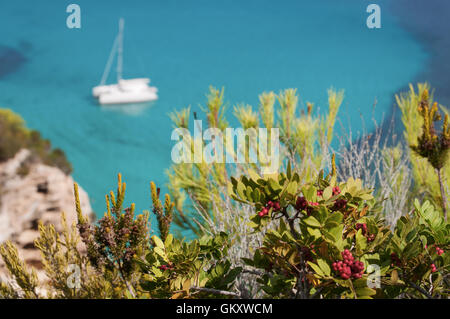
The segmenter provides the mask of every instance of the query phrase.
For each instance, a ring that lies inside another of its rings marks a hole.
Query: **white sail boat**
[[[101,80],[100,85],[94,87],[92,91],[93,96],[97,98],[100,104],[114,104],[137,103],[150,101],[158,99],[157,92],[157,88],[149,85],[150,79],[146,78],[122,79],[123,53],[123,37],[124,21],[121,17],[119,21],[119,32],[115,40]],[[108,85],[105,84],[108,77],[113,60],[116,54],[117,51],[117,83]]]

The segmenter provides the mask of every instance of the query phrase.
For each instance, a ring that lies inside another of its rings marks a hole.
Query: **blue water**
[[[37,129],[56,146],[63,149],[74,166],[74,178],[88,191],[95,211],[102,216],[104,209],[104,194],[115,187],[117,173],[121,171],[127,184],[128,199],[135,202],[139,211],[150,207],[149,182],[153,180],[162,187],[167,181],[165,171],[171,163],[171,123],[167,114],[176,109],[190,105],[199,113],[209,86],[225,87],[226,99],[231,105],[244,101],[257,107],[258,95],[264,91],[298,87],[302,109],[308,100],[314,102],[323,110],[326,106],[326,90],[331,87],[346,89],[346,96],[339,119],[354,130],[361,129],[360,114],[366,118],[369,130],[372,115],[378,120],[393,107],[393,94],[413,80],[423,69],[430,56],[421,43],[401,27],[386,1],[376,1],[382,8],[382,29],[370,31],[366,26],[366,6],[373,1],[355,0],[286,1],[248,0],[131,1],[43,0],[32,2],[21,0],[12,1],[0,0],[0,58],[2,47],[11,48],[20,58],[4,59],[17,64],[8,68],[9,72],[0,73],[0,106],[10,108],[22,115],[30,127]],[[130,108],[100,108],[90,96],[90,89],[99,82],[115,36],[119,17],[125,17],[124,77],[149,76],[159,89],[160,99],[154,103]],[[82,28],[78,30],[66,28],[66,6],[71,3],[80,4],[82,12]],[[374,113],[373,106],[376,99],[377,105]]]

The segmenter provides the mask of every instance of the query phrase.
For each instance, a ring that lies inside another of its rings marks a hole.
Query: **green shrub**
[[[123,210],[122,205],[126,188],[119,175],[118,192],[107,195],[107,213],[95,226],[88,223],[81,210],[76,185],[75,192],[78,226],[67,227],[63,216],[64,231],[61,235],[57,234],[53,225],[39,225],[40,236],[35,243],[42,253],[45,273],[51,280],[47,283],[39,283],[34,269],[29,270],[19,258],[15,247],[9,242],[0,247],[0,253],[16,284],[0,283],[0,298],[40,298],[39,288],[45,288],[49,298],[238,298],[243,296],[236,286],[239,278],[249,272],[257,276],[257,289],[264,298],[448,298],[450,226],[428,201],[421,204],[416,199],[413,212],[400,218],[392,232],[376,214],[379,200],[371,195],[372,191],[364,188],[359,180],[351,179],[345,182],[339,182],[334,172],[325,177],[319,176],[314,183],[301,184],[298,173],[292,172],[289,165],[287,172],[278,175],[260,176],[253,172],[229,183],[230,194],[236,200],[255,207],[257,211],[250,224],[255,233],[262,233],[264,240],[249,258],[242,259],[241,266],[232,265],[229,247],[233,244],[228,234],[206,235],[188,242],[168,234],[163,240],[154,234],[150,239],[147,227],[148,213],[134,218],[134,205]],[[164,217],[173,206],[169,196],[162,207],[158,194],[153,196],[154,204],[153,211],[161,210]],[[68,285],[74,278],[69,266],[78,266],[78,287]],[[81,253],[78,244],[81,238],[87,248],[86,254]],[[158,228],[162,234],[168,225],[162,226],[166,221],[159,219]]]
[[[239,180],[233,179],[229,189],[233,199],[255,206],[257,212],[252,219],[251,225],[258,233],[271,221],[277,221],[276,226],[268,229],[262,246],[255,251],[253,257],[244,260],[247,265],[259,269],[261,274],[258,280],[264,293],[270,298],[357,298],[434,297],[446,297],[449,293],[447,284],[450,258],[448,252],[450,241],[450,226],[439,213],[427,201],[421,206],[416,199],[414,212],[400,218],[393,233],[376,214],[379,200],[371,196],[372,190],[364,189],[360,180],[350,179],[342,184],[333,173],[324,178],[320,176],[314,183],[301,184],[299,175],[288,167],[288,172],[270,176],[259,176],[254,172],[248,176],[242,176]],[[379,274],[379,288],[370,285],[370,280]],[[374,269],[378,269],[378,274],[370,274]]]
[[[375,160],[376,171],[368,173],[386,179],[392,172],[398,176],[383,183],[372,182],[370,188],[351,174],[343,179],[337,173],[353,171],[337,168],[330,146],[337,112],[344,95],[330,90],[327,116],[314,116],[312,104],[307,103],[307,112],[296,115],[297,99],[296,90],[285,90],[277,96],[273,92],[260,95],[260,114],[263,125],[270,129],[276,121],[281,130],[282,147],[280,155],[289,161],[280,162],[279,174],[262,174],[257,164],[243,164],[230,171],[221,163],[176,164],[171,167],[169,189],[172,196],[166,195],[162,204],[159,189],[151,182],[152,211],[157,217],[159,236],[148,231],[148,213],[134,217],[134,205],[123,209],[126,185],[119,179],[117,192],[106,195],[106,214],[97,224],[89,224],[81,211],[76,185],[75,194],[78,226],[66,227],[62,235],[57,234],[53,226],[40,226],[40,237],[35,241],[44,259],[44,269],[50,280],[47,284],[38,282],[34,270],[28,270],[11,243],[0,246],[0,253],[15,282],[0,284],[0,296],[10,298],[40,298],[39,287],[44,286],[52,298],[251,298],[258,297],[281,298],[449,298],[450,227],[445,217],[445,181],[448,176],[448,117],[444,117],[442,133],[437,132],[429,119],[438,120],[436,107],[429,96],[426,85],[419,85],[419,95],[412,90],[398,98],[405,126],[405,145],[377,147],[371,152],[369,143],[364,144],[366,152],[358,157],[346,156],[343,165],[353,168]],[[211,89],[205,110],[209,126],[223,129],[227,126],[224,114],[223,91]],[[244,128],[259,126],[258,114],[248,105],[237,105],[234,113]],[[170,234],[172,221],[196,233],[198,238],[187,241]],[[176,127],[188,128],[189,108],[171,116]],[[78,265],[80,286],[70,288],[67,281],[74,278],[67,269],[71,265]],[[16,117],[13,131],[19,136],[21,123]],[[274,116],[274,104],[277,98],[280,106],[277,120]],[[48,151],[50,146],[46,141],[41,141],[39,149]],[[398,180],[413,178],[414,185],[404,184]],[[83,241],[87,251],[82,254],[77,244]],[[39,134],[33,133],[31,138],[40,142]],[[398,204],[392,197],[404,196]]]
[[[38,131],[30,130],[26,127],[23,119],[17,114],[8,109],[0,109],[0,162],[5,161],[13,157],[20,149],[25,148],[29,149],[32,153],[33,157],[48,165],[58,167],[66,174],[70,174],[72,171],[72,166],[68,161],[63,151],[59,149],[52,149],[50,141],[43,139]],[[23,174],[27,170],[22,170]]]

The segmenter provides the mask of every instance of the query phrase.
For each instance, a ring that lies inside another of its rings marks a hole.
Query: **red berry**
[[[333,187],[332,192],[333,196],[340,194],[341,191],[339,187],[338,186],[334,186],[336,187]]]
[[[443,254],[444,252],[445,251],[440,248],[441,247],[435,246],[436,252],[439,256]]]
[[[274,210],[279,211],[280,210],[280,206],[279,202],[276,202],[273,204]]]
[[[296,205],[295,206],[297,210],[303,210],[307,208],[308,204],[307,199],[306,201],[305,197],[298,197],[296,201]]]
[[[356,279],[362,278],[364,271],[364,263],[360,261],[355,260],[355,259],[351,252],[347,249],[341,252],[342,258],[343,256],[343,261],[337,261],[332,264],[333,270],[340,274],[341,279],[347,279],[351,278]]]
[[[347,203],[348,202],[344,199],[340,199],[336,200],[332,208],[330,208],[334,211],[340,210],[346,207]]]

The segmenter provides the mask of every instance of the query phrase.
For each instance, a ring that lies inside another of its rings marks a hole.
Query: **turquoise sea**
[[[366,6],[374,1],[356,0],[313,0],[309,1],[289,0],[186,0],[144,1],[42,0],[33,2],[21,0],[12,1],[0,0],[0,107],[10,108],[22,115],[29,126],[38,130],[56,146],[63,149],[74,166],[74,177],[89,194],[95,211],[102,216],[104,209],[104,194],[115,187],[117,173],[121,171],[127,184],[128,199],[135,202],[139,211],[150,208],[149,184],[151,180],[162,186],[166,183],[165,171],[171,163],[170,153],[173,143],[170,139],[172,126],[167,113],[191,104],[193,111],[200,111],[199,104],[204,104],[208,86],[225,87],[225,96],[230,106],[243,101],[257,107],[258,95],[264,91],[298,88],[301,109],[308,100],[325,109],[328,87],[344,88],[346,97],[340,115],[341,122],[355,131],[362,129],[361,115],[367,119],[367,129],[371,128],[372,115],[378,120],[389,114],[393,105],[393,95],[423,73],[432,56],[426,42],[408,29],[402,16],[402,8],[393,8],[389,1],[376,1],[382,7],[382,29],[371,30],[366,27]],[[159,89],[159,100],[149,104],[130,107],[99,107],[91,96],[91,88],[98,84],[116,34],[119,16],[125,18],[124,77],[149,76]],[[77,30],[66,28],[66,6],[75,2],[81,6],[82,28]]]

